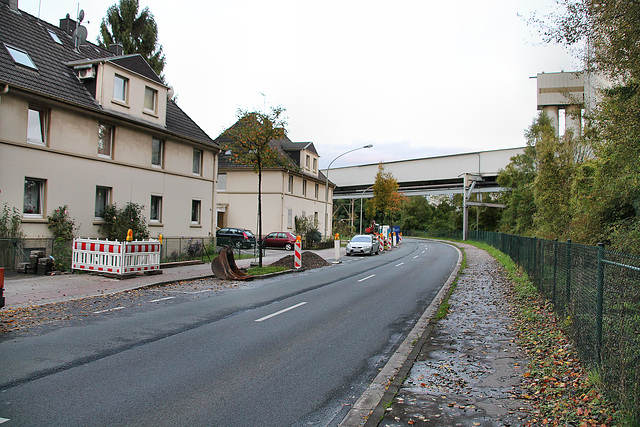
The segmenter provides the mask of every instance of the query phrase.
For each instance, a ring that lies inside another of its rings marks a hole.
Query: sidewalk
[[[467,253],[467,267],[459,277],[457,287],[450,299],[450,308],[446,317],[437,323],[426,339],[417,358],[412,364],[409,374],[399,388],[391,406],[386,409],[377,408],[378,421],[384,412],[382,421],[378,424],[373,415],[366,425],[399,426],[523,426],[529,416],[527,401],[517,398],[522,394],[519,387],[527,366],[527,361],[516,343],[516,329],[510,314],[509,291],[510,284],[498,263],[486,252],[470,245],[460,244]]]
[[[150,286],[186,280],[214,277],[209,263],[194,265],[164,268],[162,274],[150,275],[139,275],[124,279],[112,278],[95,274],[64,274],[49,276],[22,275],[18,274],[5,277],[5,286],[4,295],[6,299],[5,309],[26,307],[36,305],[36,306],[116,293]],[[267,265],[293,253],[284,251],[275,251],[268,256],[263,257],[263,264]],[[336,250],[332,249],[313,251],[330,262],[334,259]],[[248,268],[255,258],[236,260],[237,267],[242,268]],[[344,256],[344,247],[340,255]]]

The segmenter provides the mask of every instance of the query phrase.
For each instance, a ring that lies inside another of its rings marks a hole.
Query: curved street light
[[[374,145],[369,144],[364,146],[349,150],[341,154],[332,160],[326,170],[325,181],[325,219],[324,234],[324,238],[327,239],[328,235],[327,233],[328,229],[328,191],[329,171],[333,163],[339,158],[347,154],[357,150],[370,148]]]

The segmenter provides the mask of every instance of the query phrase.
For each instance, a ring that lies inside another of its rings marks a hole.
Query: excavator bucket
[[[247,274],[238,269],[237,265],[236,265],[233,253],[233,249],[229,247],[224,247],[220,252],[218,256],[212,261],[211,266],[212,271],[215,275],[217,277],[223,280],[250,280],[254,277]]]

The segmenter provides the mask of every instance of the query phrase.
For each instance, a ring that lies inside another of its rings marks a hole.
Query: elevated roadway
[[[389,162],[383,162],[384,172],[390,172],[399,183],[399,191],[408,196],[417,195],[464,194],[465,175],[470,175],[475,182],[473,192],[497,192],[501,190],[496,180],[499,171],[509,164],[513,156],[524,153],[524,146],[516,148],[493,150],[415,159]],[[334,191],[333,199],[349,199],[368,198],[372,197],[372,189],[379,166],[377,163],[364,165],[335,168],[322,170],[337,187]]]

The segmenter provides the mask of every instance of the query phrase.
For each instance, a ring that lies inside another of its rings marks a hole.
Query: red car
[[[286,250],[293,250],[296,239],[296,236],[289,232],[272,232],[265,237],[262,242],[262,248],[270,247],[274,247],[283,248]]]

